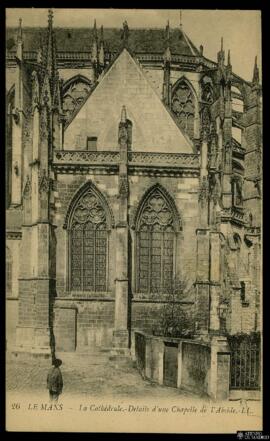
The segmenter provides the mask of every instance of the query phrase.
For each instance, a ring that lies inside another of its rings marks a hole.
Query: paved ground
[[[190,393],[177,390],[179,389],[165,387],[143,380],[136,368],[131,360],[118,362],[109,360],[108,353],[99,353],[90,355],[73,353],[58,353],[57,355],[63,362],[61,367],[64,384],[63,395],[75,396],[83,398],[104,396],[138,398],[151,398],[155,397],[164,398],[176,398],[180,395],[184,398],[196,398]],[[22,392],[27,393],[37,393],[39,396],[46,392],[46,379],[48,370],[50,367],[50,360],[18,360],[7,356],[6,379],[7,389],[8,393]]]
[[[6,381],[7,387],[6,401],[7,417],[7,426],[9,430],[30,431],[95,432],[140,432],[181,433],[186,431],[192,433],[197,430],[201,433],[218,432],[236,432],[239,428],[239,414],[231,413],[213,416],[211,412],[211,403],[208,398],[195,396],[190,393],[174,388],[168,388],[143,380],[131,360],[126,362],[120,361],[117,366],[115,361],[109,360],[108,353],[100,353],[93,355],[84,355],[76,353],[57,353],[57,357],[62,359],[63,363],[61,368],[64,382],[63,393],[56,405],[50,403],[46,384],[47,372],[51,365],[49,360],[20,360],[7,357]],[[243,425],[240,430],[261,430],[261,411],[258,402],[248,402],[252,412],[252,418],[246,414],[240,417]],[[233,407],[238,411],[242,412],[243,405],[239,402],[233,403],[220,403],[225,409]],[[205,405],[205,414],[199,411]],[[193,427],[196,419],[196,429]],[[198,418],[194,418],[195,413]]]

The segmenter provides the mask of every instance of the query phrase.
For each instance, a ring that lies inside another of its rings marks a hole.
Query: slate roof
[[[139,53],[163,53],[165,49],[165,29],[130,29],[128,44],[130,50]],[[89,28],[54,28],[57,46],[57,50],[70,52],[77,51],[91,51],[93,39],[93,30]],[[170,46],[172,54],[180,55],[199,56],[200,54],[198,50],[182,30],[178,29],[171,29],[170,34]],[[24,51],[36,51],[40,43],[40,38],[44,39],[48,28],[33,28],[25,27],[23,29]],[[121,29],[105,28],[104,33],[105,49],[111,52],[117,52],[122,48]],[[8,51],[16,51],[16,45],[17,28],[7,28],[6,35],[6,46]],[[100,30],[97,35],[100,36]]]

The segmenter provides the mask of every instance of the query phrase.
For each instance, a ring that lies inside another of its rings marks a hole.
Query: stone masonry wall
[[[57,282],[56,289],[57,294],[54,321],[55,337],[65,346],[69,332],[71,341],[75,341],[78,348],[97,346],[109,346],[111,342],[114,320],[114,289],[115,265],[115,229],[111,230],[109,242],[109,281],[107,293],[80,293],[68,291],[67,280],[67,231],[63,229],[64,220],[70,203],[76,192],[87,182],[91,181],[106,199],[113,213],[115,224],[118,220],[118,177],[111,175],[88,175],[84,176],[58,175],[55,223],[57,227],[55,231],[57,240],[56,253],[57,271],[56,278]],[[134,224],[136,211],[146,192],[150,187],[158,183],[164,187],[173,198],[182,222],[182,230],[179,234],[177,245],[177,252],[176,273],[185,278],[190,284],[195,281],[196,273],[196,229],[198,225],[198,206],[197,197],[198,182],[197,178],[182,178],[130,176],[129,221],[130,225]],[[157,327],[160,321],[160,313],[164,303],[156,303],[160,299],[142,298],[136,296],[134,283],[135,269],[134,252],[130,257],[132,263],[132,273],[131,290],[134,297],[131,307],[131,326],[136,329],[151,330]],[[76,309],[76,324],[65,324],[64,315],[59,312],[63,307]],[[135,245],[135,231],[131,229],[131,250]],[[193,297],[187,300],[193,301]]]

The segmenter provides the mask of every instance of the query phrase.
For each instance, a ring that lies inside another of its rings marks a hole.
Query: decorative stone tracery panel
[[[67,123],[72,117],[72,116],[76,111],[84,102],[89,94],[91,89],[91,85],[90,81],[84,78],[79,76],[72,81],[68,81],[68,83],[64,86],[63,101],[63,112],[66,118]]]
[[[136,223],[137,243],[137,257],[136,268],[137,282],[136,291],[142,293],[156,294],[157,293],[170,293],[173,284],[174,264],[176,234],[176,223],[175,214],[170,204],[162,190],[156,186],[148,194],[140,209]]]
[[[108,225],[105,207],[93,188],[89,187],[81,196],[74,207],[69,224],[70,264],[70,289],[77,291],[90,291],[105,292],[107,288],[108,246]]]
[[[195,100],[194,95],[191,89],[185,80],[183,78],[177,85],[173,91],[172,98],[172,110],[176,117],[182,130],[187,133],[192,140],[194,136],[194,130],[195,108]]]

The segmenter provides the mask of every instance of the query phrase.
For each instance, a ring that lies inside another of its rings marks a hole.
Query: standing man
[[[58,401],[59,396],[62,392],[63,387],[63,383],[62,374],[60,368],[62,361],[59,359],[55,359],[53,362],[53,366],[50,370],[47,377],[47,387],[49,390],[50,401]]]

